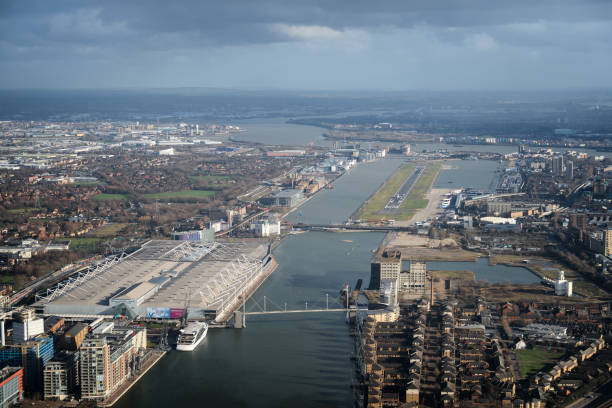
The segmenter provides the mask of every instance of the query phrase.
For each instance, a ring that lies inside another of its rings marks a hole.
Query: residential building
[[[63,400],[74,394],[79,379],[78,370],[78,361],[79,353],[71,352],[57,355],[51,360],[47,364],[43,372],[43,391],[44,399],[52,399]]]
[[[0,408],[6,408],[23,399],[23,368],[19,367],[5,367],[0,370]]]
[[[138,365],[142,353],[146,348],[146,329],[142,328],[114,328],[111,332],[92,336],[84,340],[79,353],[79,373],[82,399],[102,400],[108,397],[131,376]]]
[[[28,342],[17,344],[10,344],[0,348],[0,365],[5,366],[14,366],[12,367],[22,366],[24,370],[23,375],[25,388],[33,390],[39,387],[42,376],[42,372],[48,361],[52,359],[54,355],[53,338],[43,336],[39,336],[26,341]]]
[[[612,228],[608,228],[610,229],[606,229],[603,233],[604,237],[604,248],[603,248],[605,257],[606,256],[608,256],[612,255]]]
[[[552,158],[552,173],[555,175],[562,175],[564,171],[563,155],[559,155]]]
[[[13,341],[17,343],[21,343],[25,342],[31,338],[44,333],[44,320],[41,318],[36,318],[34,310],[30,309],[21,309],[13,313]]]
[[[554,282],[555,291],[555,295],[560,296],[566,296],[571,297],[573,290],[573,284],[571,281],[567,281],[564,276],[564,273],[561,269],[558,274],[558,279]]]

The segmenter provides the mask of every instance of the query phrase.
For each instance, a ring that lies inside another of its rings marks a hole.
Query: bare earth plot
[[[441,240],[431,239],[425,236],[416,235],[405,232],[395,232],[389,234],[385,247],[387,249],[393,249],[400,250],[403,258],[415,260],[430,260],[453,261],[474,261],[479,257],[477,253],[464,250],[460,247],[454,239],[448,238]]]

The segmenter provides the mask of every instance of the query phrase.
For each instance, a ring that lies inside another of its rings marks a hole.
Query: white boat
[[[440,206],[440,208],[448,208],[450,205],[451,199],[449,198],[443,200]]]
[[[208,328],[208,324],[205,322],[201,322],[193,321],[195,322],[190,322],[187,326],[179,331],[180,333],[178,337],[177,345],[176,349],[179,351],[193,351],[207,335]]]

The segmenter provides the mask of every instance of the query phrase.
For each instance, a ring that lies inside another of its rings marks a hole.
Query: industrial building
[[[370,290],[380,290],[381,286],[381,279],[399,279],[402,262],[401,251],[383,251],[375,256],[371,263],[371,275],[369,287]]]
[[[34,310],[30,309],[21,309],[13,312],[13,342],[18,343],[23,343],[35,336],[44,333],[44,320],[41,318],[36,318]]]
[[[296,205],[304,198],[303,191],[299,190],[291,189],[283,190],[278,192],[273,196],[269,198],[262,200],[265,205],[271,205],[281,207],[286,207],[290,208]]]
[[[408,294],[419,296],[424,295],[426,290],[427,267],[425,262],[410,261],[410,265],[409,270],[401,272],[399,276],[399,291]]]
[[[266,217],[255,221],[250,224],[250,230],[258,237],[267,237],[275,235],[280,235],[281,229],[280,221],[275,217]]]
[[[244,239],[239,241],[211,242],[161,240],[149,241],[136,252],[108,258],[81,271],[75,276],[37,295],[36,308],[50,314],[60,315],[71,314],[113,315],[118,314],[156,318],[181,318],[187,309],[189,318],[210,318],[219,321],[225,321],[260,277],[264,276],[266,267],[271,258],[268,243],[257,239]]]

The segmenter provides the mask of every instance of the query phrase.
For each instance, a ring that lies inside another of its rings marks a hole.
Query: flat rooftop
[[[147,242],[137,251],[121,258],[95,270],[71,283],[61,283],[55,290],[47,291],[46,296],[40,296],[35,306],[44,308],[45,313],[61,313],[100,314],[110,312],[112,308],[109,304],[110,299],[120,294],[124,297],[135,298],[144,290],[149,290],[150,284],[144,284],[155,278],[166,277],[170,278],[157,292],[138,306],[142,310],[146,308],[184,308],[188,303],[190,308],[215,309],[215,302],[224,291],[253,268],[261,267],[262,261],[268,254],[268,244],[266,240],[247,239],[222,242],[213,242],[156,240]]]

